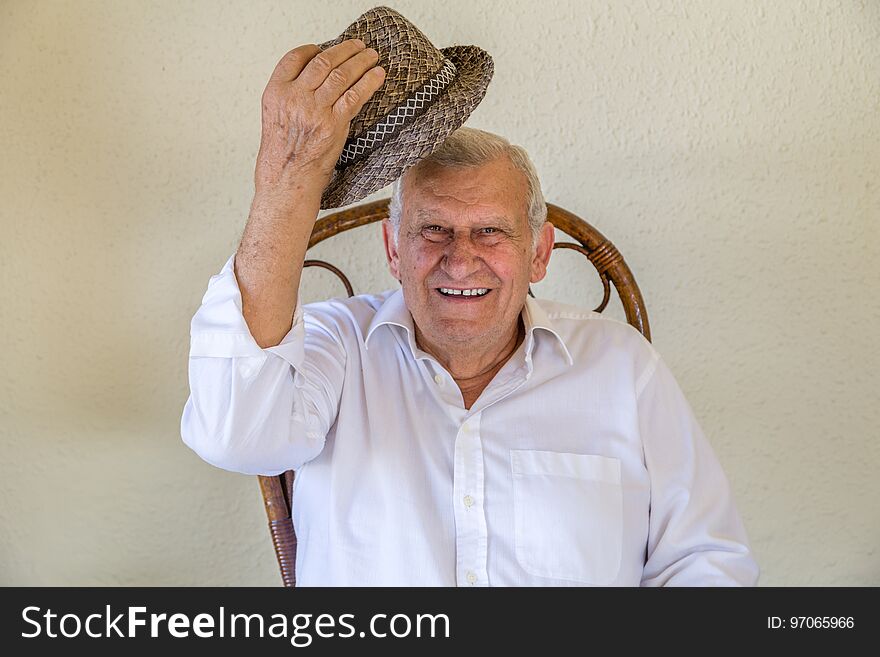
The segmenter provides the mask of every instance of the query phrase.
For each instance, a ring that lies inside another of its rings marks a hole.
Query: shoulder
[[[566,346],[575,362],[587,363],[615,361],[621,365],[628,364],[637,371],[643,371],[652,366],[660,356],[651,343],[634,327],[623,321],[606,316],[586,308],[545,299],[534,299],[546,314],[548,325],[558,336]]]
[[[545,299],[535,299],[546,314],[553,327],[559,331],[562,337],[573,337],[588,336],[592,338],[599,337],[627,344],[630,348],[653,350],[653,346],[642,334],[639,330],[626,322],[607,316],[586,308]]]
[[[319,326],[343,336],[353,332],[362,337],[367,333],[368,328],[376,315],[385,303],[397,290],[391,289],[373,294],[361,294],[350,297],[339,297],[306,304],[302,308],[306,328]]]

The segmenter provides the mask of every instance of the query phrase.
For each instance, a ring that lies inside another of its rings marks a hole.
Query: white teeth
[[[488,292],[488,288],[483,288],[460,290],[461,289],[444,288],[440,288],[441,293],[448,295],[461,296],[482,296]]]

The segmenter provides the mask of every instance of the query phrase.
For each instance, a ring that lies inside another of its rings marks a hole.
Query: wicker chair
[[[553,225],[573,238],[578,243],[558,242],[553,247],[573,249],[586,256],[597,270],[604,289],[603,300],[595,310],[602,313],[610,298],[610,283],[614,284],[625,311],[627,321],[650,341],[650,333],[646,308],[635,278],[616,247],[590,224],[577,216],[559,207],[548,203],[548,219]],[[268,519],[270,531],[279,565],[284,586],[295,587],[296,538],[291,515],[294,471],[287,471],[281,475],[258,477]],[[379,200],[327,215],[316,222],[309,243],[309,248],[341,232],[382,220],[388,216],[388,200]],[[331,264],[316,260],[306,260],[303,266],[318,266],[328,269],[340,277],[350,297],[354,294],[351,284],[342,272]]]

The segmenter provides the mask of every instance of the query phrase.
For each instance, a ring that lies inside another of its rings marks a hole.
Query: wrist
[[[298,225],[306,221],[305,217],[310,217],[314,222],[317,218],[320,208],[321,195],[313,192],[299,193],[289,188],[282,189],[263,189],[255,193],[250,207],[249,218],[254,221],[287,224],[293,221]]]
[[[329,183],[329,177],[325,176],[313,171],[290,170],[278,176],[262,176],[257,174],[255,178],[254,205],[269,208],[309,208],[314,206],[316,210],[320,208],[321,198],[324,190]]]
[[[255,185],[258,191],[262,188],[268,189],[283,188],[300,189],[304,191],[311,191],[320,195],[329,183],[334,171],[335,162],[322,164],[320,161],[296,156],[288,158],[264,158],[261,153],[257,160],[255,170]]]

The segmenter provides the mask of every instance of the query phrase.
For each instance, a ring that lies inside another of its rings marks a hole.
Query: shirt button
[[[444,381],[443,377],[439,374],[438,374],[434,376],[434,380],[435,382],[438,386],[442,386]]]
[[[477,576],[472,572],[468,571],[466,575],[467,582],[472,585],[477,581]]]
[[[469,508],[469,507],[473,506],[474,502],[474,501],[473,497],[469,495],[465,495],[463,499],[463,502],[465,506]]]

